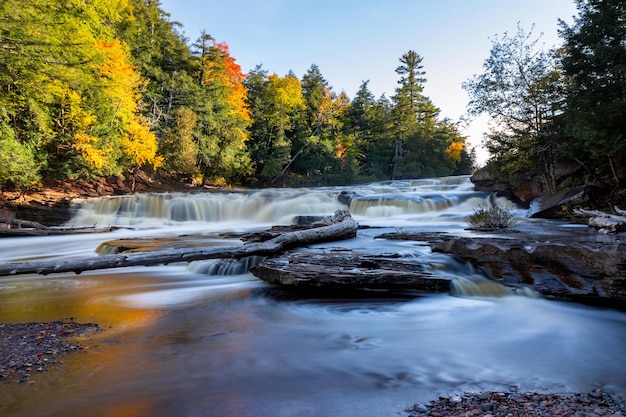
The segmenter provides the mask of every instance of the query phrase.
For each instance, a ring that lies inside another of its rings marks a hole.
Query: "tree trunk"
[[[272,255],[293,247],[322,242],[347,239],[356,236],[358,225],[347,211],[337,211],[334,216],[325,218],[324,226],[308,229],[285,233],[269,240],[259,243],[246,244],[235,247],[226,247],[170,250],[156,251],[140,253],[108,255],[84,259],[60,261],[54,260],[10,263],[0,264],[0,276],[24,274],[39,274],[46,275],[52,273],[74,272],[78,274],[84,271],[122,267],[137,266],[145,266],[221,258],[239,258],[257,255]]]

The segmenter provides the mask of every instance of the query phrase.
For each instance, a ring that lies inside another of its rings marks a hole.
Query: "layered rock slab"
[[[450,292],[450,279],[435,276],[419,263],[393,255],[386,256],[358,255],[348,251],[339,252],[297,252],[285,254],[279,257],[270,258],[251,268],[251,272],[257,277],[267,282],[290,287],[336,289],[373,289],[396,290],[414,290],[431,293]]]
[[[429,240],[432,250],[457,256],[483,269],[489,277],[504,284],[514,286],[527,285],[543,295],[559,298],[591,303],[610,304],[626,308],[626,246],[618,241],[613,243],[597,242],[556,242],[528,239],[477,238],[440,236],[436,239]]]

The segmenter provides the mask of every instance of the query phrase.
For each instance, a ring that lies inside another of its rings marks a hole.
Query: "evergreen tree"
[[[358,158],[359,170],[365,179],[372,181],[390,178],[391,174],[390,168],[392,163],[394,148],[394,141],[390,137],[391,133],[389,124],[391,108],[391,103],[383,96],[378,102],[368,87],[369,81],[364,81],[358,89],[354,99],[352,100],[348,114],[349,118],[349,128],[355,137],[355,142],[358,147]]]
[[[569,147],[571,154],[584,163],[591,172],[599,176],[610,175],[617,184],[625,176],[621,172],[626,166],[626,4],[623,0],[576,0],[579,15],[571,27],[561,21],[560,34],[565,41],[561,62],[567,81],[568,92],[566,109],[564,114],[566,131],[570,138]]]
[[[326,181],[328,174],[334,165],[335,160],[336,140],[334,127],[336,123],[334,111],[336,96],[316,65],[312,65],[302,79],[302,92],[306,106],[302,117],[298,119],[297,132],[293,139],[292,151],[296,153],[291,157],[295,159],[291,168],[298,174],[304,176],[309,183],[314,184]],[[295,155],[299,155],[296,160]]]

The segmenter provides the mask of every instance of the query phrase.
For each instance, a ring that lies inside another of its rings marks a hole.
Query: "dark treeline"
[[[193,43],[180,35],[180,25],[172,21],[156,0],[105,0],[94,2],[71,0],[5,0],[0,3],[0,187],[28,188],[46,179],[88,179],[114,175],[131,176],[140,170],[159,178],[196,184],[215,183],[263,186],[344,184],[395,178],[440,176],[471,173],[475,159],[454,121],[439,119],[439,109],[422,93],[426,80],[421,56],[411,50],[398,59],[398,86],[392,97],[375,98],[364,81],[353,99],[334,91],[315,64],[303,76],[270,74],[260,66],[245,75],[226,45],[203,32]]]
[[[571,27],[560,20],[558,30],[564,44],[548,51],[540,45],[541,36],[535,36],[519,28],[515,35],[506,34],[493,40],[490,57],[484,62],[485,72],[468,80],[463,86],[470,95],[469,112],[475,114],[488,114],[495,123],[484,142],[491,155],[487,168],[514,185],[523,185],[526,181],[540,182],[545,193],[579,184],[593,185],[604,195],[608,195],[611,201],[626,201],[623,182],[626,177],[626,3],[622,0],[575,0],[578,12]],[[564,176],[567,171],[575,175]]]

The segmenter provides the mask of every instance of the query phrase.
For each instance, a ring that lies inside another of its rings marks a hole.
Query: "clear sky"
[[[245,73],[261,64],[268,72],[283,76],[292,70],[300,79],[314,63],[336,93],[345,91],[351,99],[363,81],[369,80],[369,87],[377,99],[383,94],[391,98],[397,85],[399,58],[410,49],[422,56],[427,80],[424,93],[441,109],[441,116],[457,120],[465,113],[469,97],[460,85],[473,75],[483,73],[482,64],[489,55],[492,39],[506,32],[516,34],[518,22],[527,33],[534,23],[536,34],[543,33],[543,41],[548,48],[562,43],[557,33],[559,18],[570,24],[577,13],[573,0],[194,0],[161,0],[162,9],[171,15],[171,20],[182,23],[181,30],[190,41],[195,41],[203,29],[219,42],[226,41],[231,53]],[[479,144],[486,125],[484,117],[464,131],[474,146]],[[485,157],[484,152],[478,149],[481,163]]]

